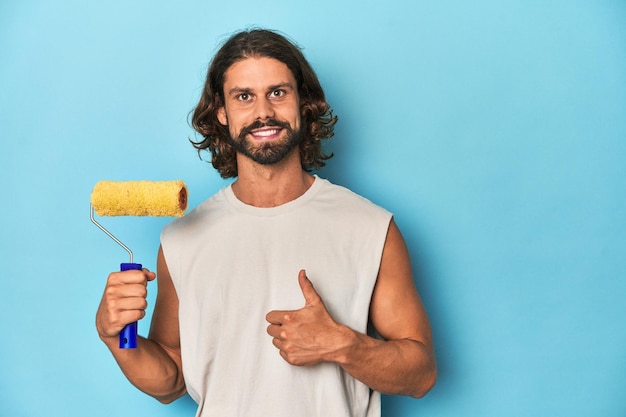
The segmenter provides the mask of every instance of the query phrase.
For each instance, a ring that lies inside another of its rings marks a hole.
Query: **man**
[[[163,230],[155,274],[147,270],[111,273],[96,318],[99,335],[111,351],[128,379],[139,389],[167,404],[187,392],[198,404],[198,416],[261,416],[286,417],[335,416],[380,416],[380,393],[422,396],[435,384],[436,370],[429,323],[412,278],[409,255],[400,232],[390,213],[353,193],[309,173],[330,158],[321,151],[320,140],[331,137],[336,120],[326,102],[319,81],[299,49],[282,36],[266,30],[239,31],[222,46],[211,63],[202,95],[191,122],[204,139],[193,144],[199,150],[210,150],[213,164],[223,177],[236,177],[236,181]],[[158,275],[158,291],[149,338],[138,338],[138,349],[117,349],[117,336],[124,325],[145,316],[147,283]]]

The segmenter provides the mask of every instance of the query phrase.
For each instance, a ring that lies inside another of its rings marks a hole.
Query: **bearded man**
[[[191,123],[203,138],[192,145],[211,154],[211,162],[223,178],[235,178],[234,182],[162,230],[156,274],[148,270],[111,272],[96,319],[99,336],[110,349],[127,378],[141,390],[166,404],[187,393],[198,403],[197,416],[261,416],[286,417],[335,416],[380,417],[380,393],[422,397],[436,382],[436,368],[429,322],[413,281],[408,250],[391,213],[367,200],[312,173],[331,157],[322,151],[321,141],[332,137],[336,118],[332,113],[316,75],[297,46],[275,31],[256,29],[236,33],[222,46],[210,64],[204,89]],[[139,338],[137,349],[118,349],[116,339],[124,326],[145,316],[147,282],[158,276],[158,292],[148,338]]]

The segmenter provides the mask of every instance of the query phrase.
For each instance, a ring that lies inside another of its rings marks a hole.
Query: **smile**
[[[272,127],[273,128],[269,128],[261,129],[250,132],[250,134],[254,138],[260,140],[273,138],[279,135],[279,134],[282,130],[282,128],[278,128]]]

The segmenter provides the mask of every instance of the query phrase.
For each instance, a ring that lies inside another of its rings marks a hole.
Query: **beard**
[[[264,122],[256,121],[249,125],[243,127],[235,139],[230,133],[228,139],[231,146],[238,152],[246,156],[255,162],[264,165],[270,165],[275,164],[281,161],[295,149],[303,141],[303,133],[301,127],[295,132],[288,123],[271,118]],[[264,127],[276,127],[284,129],[287,133],[286,137],[279,141],[269,142],[262,142],[258,144],[253,140],[248,140],[247,136],[252,130]]]

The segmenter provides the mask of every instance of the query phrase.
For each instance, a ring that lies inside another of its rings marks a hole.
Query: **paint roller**
[[[187,205],[187,189],[185,183],[179,180],[172,181],[125,181],[121,182],[109,181],[101,181],[96,184],[91,195],[90,217],[92,222],[112,239],[129,253],[130,259],[129,263],[121,263],[120,267],[121,271],[142,269],[142,265],[133,262],[133,252],[94,218],[94,211],[100,216],[172,216],[179,217],[183,215]],[[137,348],[137,321],[126,326],[121,330],[119,348]]]

